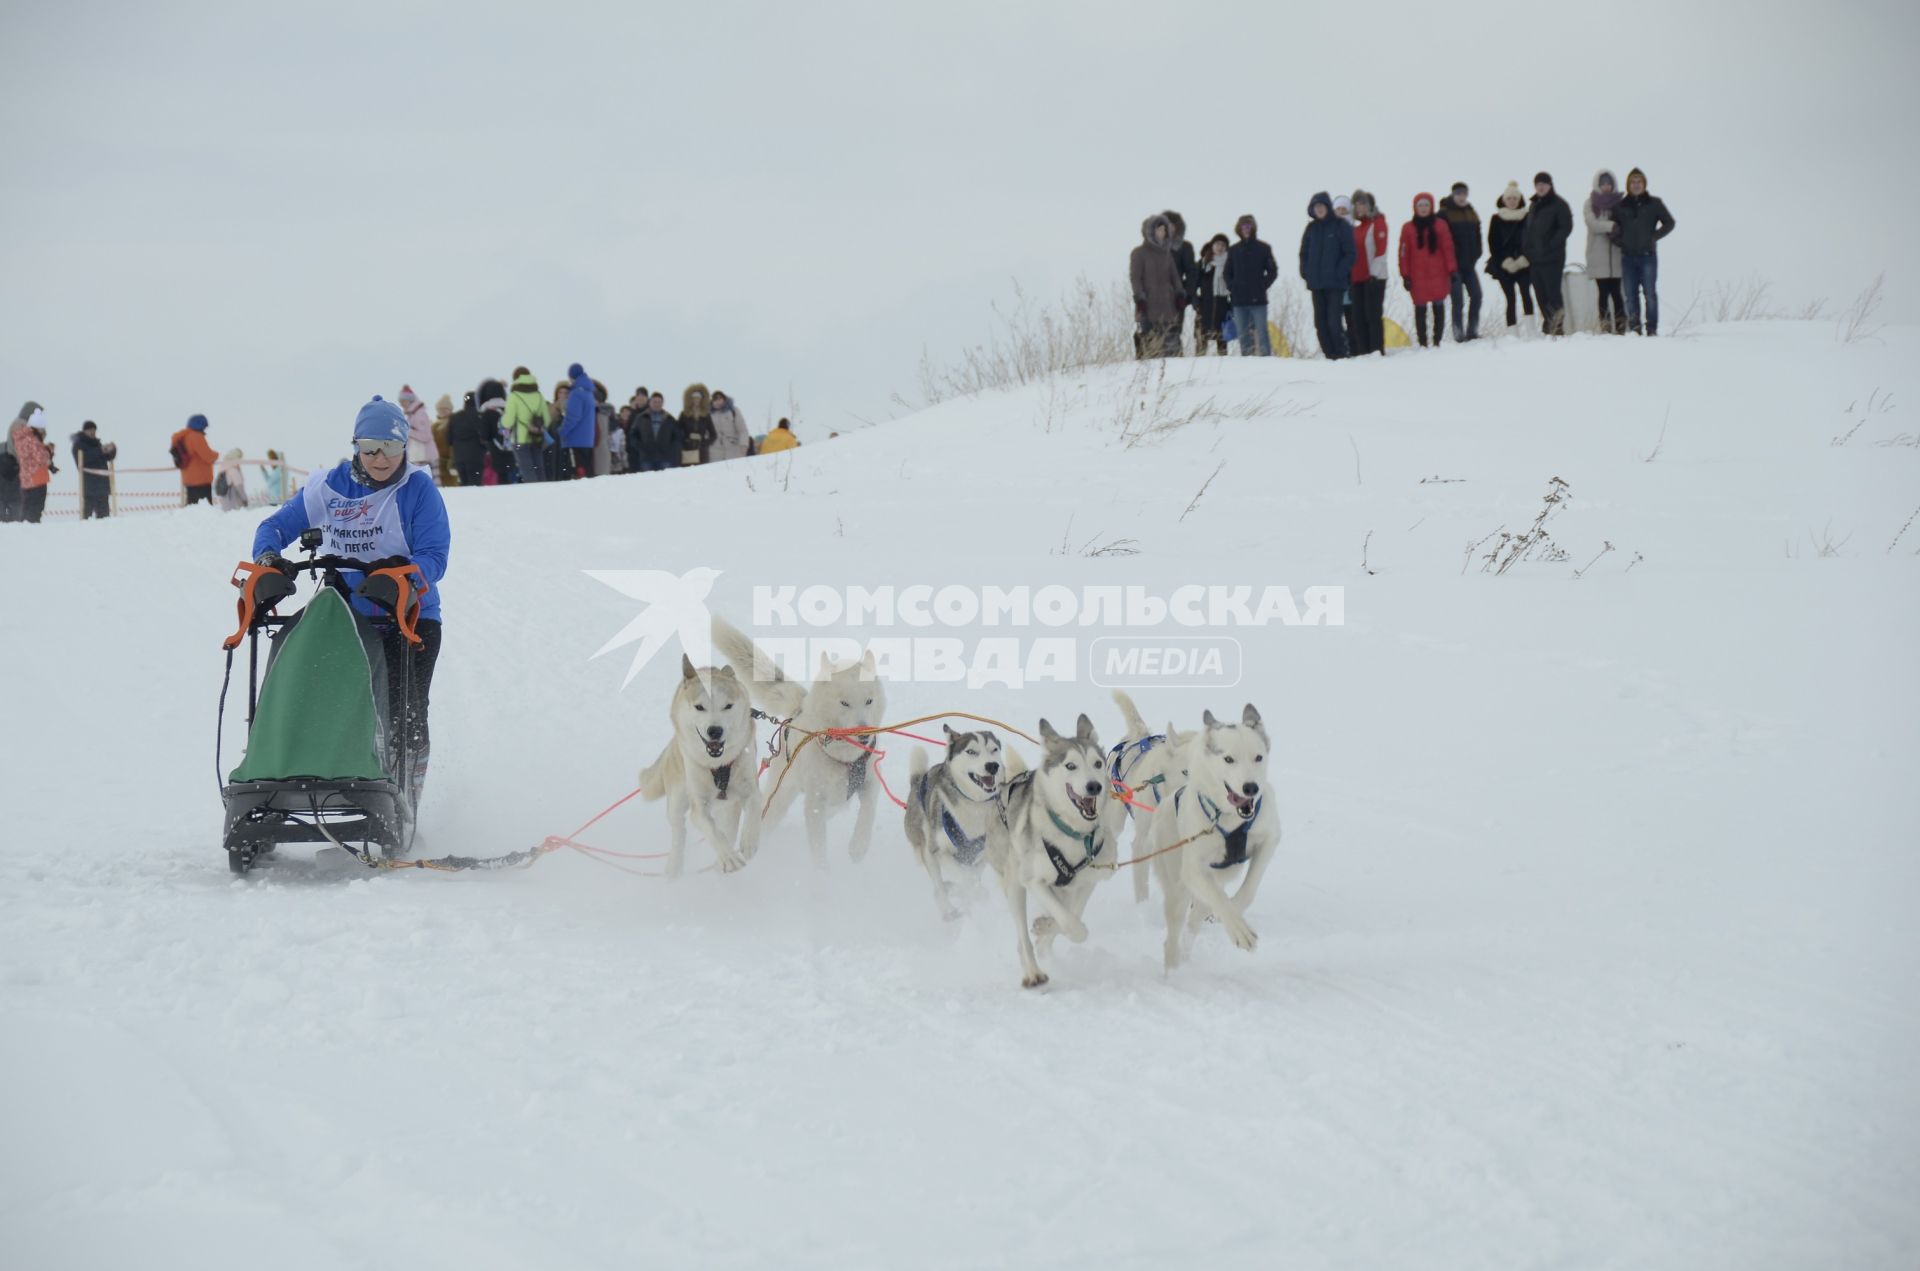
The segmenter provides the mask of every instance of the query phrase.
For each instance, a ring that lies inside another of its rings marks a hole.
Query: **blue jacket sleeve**
[[[252,559],[269,550],[281,551],[296,541],[301,533],[310,527],[305,504],[304,491],[296,491],[290,499],[262,522],[256,531],[253,543]]]
[[[403,522],[412,560],[430,583],[438,584],[446,572],[450,543],[450,525],[441,493],[424,470],[412,474],[401,493]]]

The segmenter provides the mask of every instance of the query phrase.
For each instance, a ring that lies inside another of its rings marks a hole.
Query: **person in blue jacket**
[[[596,475],[593,462],[597,424],[597,393],[593,382],[579,362],[569,365],[568,372],[571,383],[560,432],[560,444],[564,449],[561,455],[561,479],[567,480]]]
[[[413,770],[404,776],[416,809],[429,762],[428,706],[430,685],[442,640],[440,584],[447,567],[451,533],[446,508],[428,466],[407,464],[408,422],[399,407],[375,395],[358,413],[353,430],[354,455],[332,468],[313,472],[302,489],[259,525],[253,541],[253,555],[257,565],[282,567],[281,551],[313,527],[325,531],[320,555],[336,555],[383,566],[412,562],[431,586],[421,600],[415,629],[423,643],[414,647],[397,631],[390,613],[356,594],[352,601],[355,610],[373,620],[387,666],[390,720],[410,720],[409,744]],[[341,578],[355,593],[364,574],[343,569]]]
[[[1330,360],[1348,357],[1342,311],[1357,249],[1351,222],[1334,215],[1333,200],[1327,192],[1318,192],[1309,200],[1309,221],[1303,232],[1299,252],[1299,272],[1312,296],[1316,332],[1323,355]]]

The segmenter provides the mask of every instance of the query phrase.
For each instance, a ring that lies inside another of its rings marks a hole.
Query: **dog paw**
[[[743,868],[746,863],[746,859],[738,854],[726,853],[717,856],[717,863],[722,873],[733,873]]]
[[[1049,977],[1043,972],[1037,972],[1022,979],[1023,988],[1031,989],[1041,987],[1049,983]]]
[[[1031,926],[1032,937],[1037,940],[1049,939],[1056,933],[1057,923],[1051,915],[1043,915],[1034,919]]]
[[[1075,943],[1081,943],[1087,940],[1089,933],[1088,929],[1083,922],[1076,921],[1070,925],[1062,928],[1062,933],[1071,941]]]
[[[962,912],[958,909],[951,906],[946,906],[942,912],[942,920],[949,923],[959,921],[963,916]]]
[[[1229,927],[1229,935],[1234,945],[1242,950],[1253,951],[1257,943],[1257,934],[1248,926],[1244,923],[1235,923]]]

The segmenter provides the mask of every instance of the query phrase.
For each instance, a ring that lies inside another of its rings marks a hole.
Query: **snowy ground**
[[[1021,992],[1007,915],[993,902],[943,927],[890,814],[866,864],[815,874],[791,823],[744,874],[663,883],[562,854],[519,874],[373,876],[293,859],[246,882],[221,858],[212,736],[232,564],[252,524],[199,509],[112,523],[0,529],[0,656],[10,670],[0,907],[0,1250],[14,1267],[810,1267],[1909,1268],[1920,1233],[1917,971],[1920,535],[1920,331],[1840,346],[1827,325],[1751,324],[1665,341],[1506,342],[1371,363],[1176,363],[1162,387],[1115,369],[935,410],[886,428],[720,469],[521,491],[458,491],[424,849],[490,854],[563,832],[623,792],[663,740],[664,658],[620,693],[625,658],[588,659],[633,609],[582,569],[719,567],[718,608],[743,621],[751,581],[1345,585],[1346,625],[1250,633],[1246,682],[1229,693],[1137,693],[1153,720],[1259,705],[1272,725],[1285,848],[1252,915],[1263,943],[1247,956],[1212,931],[1171,981],[1160,973],[1158,911],[1111,883],[1093,900],[1090,942],[1056,952],[1048,991]],[[897,685],[894,716],[963,707],[1020,723],[1087,710],[1108,738],[1120,727],[1105,692],[1084,684],[976,691]],[[1573,495],[1553,530],[1572,559],[1484,575],[1465,545],[1531,520],[1552,476]],[[1221,411],[1264,399],[1259,418],[1206,418],[1133,447],[1120,434],[1212,400]],[[659,811],[631,804],[596,841],[640,851],[660,841]],[[1136,540],[1138,556],[1080,555],[1116,537]]]

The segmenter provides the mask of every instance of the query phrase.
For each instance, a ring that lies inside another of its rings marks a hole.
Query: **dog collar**
[[[1098,826],[1096,821],[1095,829],[1083,835],[1076,832],[1074,828],[1063,822],[1050,807],[1047,814],[1057,829],[1071,838],[1081,841],[1088,857],[1097,854],[1096,837]]]

